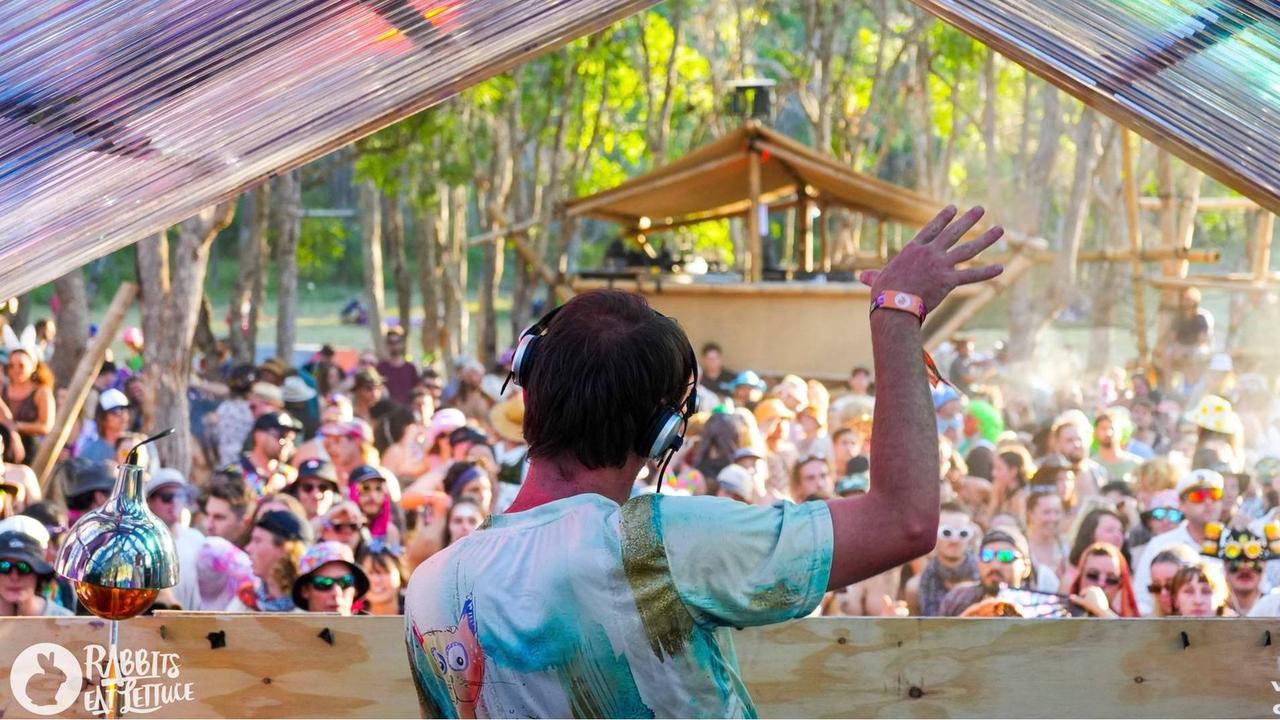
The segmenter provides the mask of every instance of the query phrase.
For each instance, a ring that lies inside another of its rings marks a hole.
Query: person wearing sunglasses
[[[352,616],[355,602],[364,597],[370,588],[370,582],[366,574],[355,562],[350,548],[344,544],[333,541],[323,541],[308,549],[298,563],[298,575],[293,584],[292,597],[296,607],[304,611],[335,613],[346,616]]]
[[[173,590],[178,602],[185,608],[198,608],[199,598],[198,585],[196,581],[198,553],[204,541],[204,535],[189,526],[190,516],[186,506],[193,493],[191,487],[182,473],[174,468],[160,468],[152,472],[144,490],[149,509],[164,522],[174,540],[179,566],[179,580]]]
[[[246,480],[254,490],[258,497],[282,490],[294,481],[297,473],[287,463],[294,454],[296,435],[303,430],[302,424],[287,412],[268,412],[258,417],[254,424],[251,436],[252,447],[241,455],[240,464]]]
[[[323,540],[340,542],[351,548],[354,554],[361,556],[369,541],[369,535],[366,529],[365,515],[355,501],[343,500],[335,503],[319,522],[320,536]]]
[[[340,491],[336,473],[331,463],[324,459],[314,458],[301,463],[298,469],[298,479],[287,488],[286,492],[295,497],[306,511],[308,520],[313,520],[317,517],[325,515],[332,506]]]
[[[73,616],[71,611],[42,596],[44,588],[55,579],[53,566],[46,560],[42,549],[36,539],[22,532],[7,531],[0,534],[0,615],[15,616]]]
[[[1070,586],[1069,597],[1074,606],[1073,615],[1086,613],[1096,617],[1138,617],[1139,613],[1128,564],[1120,550],[1109,542],[1095,542],[1083,550],[1076,565],[1076,575]]]
[[[1126,537],[1124,520],[1113,505],[1103,504],[1092,508],[1078,518],[1071,536],[1073,539],[1068,557],[1069,568],[1066,574],[1061,578],[1063,587],[1073,585],[1078,573],[1080,563],[1087,550],[1096,543],[1104,543],[1116,548],[1120,551],[1128,567],[1130,560],[1130,555]],[[1092,502],[1102,502],[1099,497]]]
[[[947,593],[942,602],[938,614],[942,616],[958,617],[969,607],[997,595],[1002,588],[1032,589],[1033,567],[1026,538],[1015,529],[1002,527],[988,532],[984,535],[977,554],[978,580],[962,583]]]
[[[1140,609],[1143,615],[1152,615],[1155,598],[1146,588],[1152,583],[1151,568],[1153,559],[1161,552],[1175,545],[1185,545],[1198,553],[1205,539],[1206,523],[1217,522],[1220,517],[1224,480],[1220,473],[1207,469],[1198,469],[1186,474],[1179,480],[1175,489],[1179,499],[1179,508],[1184,518],[1175,528],[1153,538],[1147,545],[1135,566],[1134,581]],[[1221,573],[1221,562],[1214,558],[1206,558],[1205,562],[1215,565],[1214,570]]]
[[[1156,493],[1152,498],[1147,510],[1143,511],[1140,516],[1142,523],[1150,532],[1149,539],[1168,532],[1177,528],[1185,518],[1183,512],[1179,507],[1180,503],[1177,492],[1171,489]]]
[[[973,548],[977,530],[968,511],[957,502],[944,502],[941,507],[937,543],[922,573],[909,579],[904,590],[904,598],[911,616],[938,616],[944,598],[951,590],[963,583],[976,581],[978,577],[977,559]]]

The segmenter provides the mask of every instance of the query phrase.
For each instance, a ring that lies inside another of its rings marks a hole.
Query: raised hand
[[[983,217],[984,209],[977,205],[958,217],[956,207],[949,205],[940,212],[881,270],[868,270],[860,274],[860,280],[871,287],[873,298],[885,289],[917,295],[925,302],[926,311],[933,311],[956,286],[990,280],[1003,272],[1003,267],[996,264],[958,270],[957,265],[973,258],[996,242],[1003,235],[1003,228],[996,225],[975,239],[962,244],[955,244]]]

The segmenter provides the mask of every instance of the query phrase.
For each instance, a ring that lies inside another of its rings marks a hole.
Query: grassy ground
[[[340,311],[347,302],[361,293],[359,288],[304,286],[299,288],[296,332],[298,350],[316,350],[325,342],[340,348],[368,349],[373,346],[369,327],[345,324],[340,321]],[[259,354],[265,357],[274,354],[277,300],[269,295],[264,304],[264,315],[259,318]],[[499,344],[504,347],[510,339],[508,320],[511,299],[499,296],[497,309],[498,317]],[[220,337],[228,335],[226,319],[228,303],[211,298],[214,313],[212,330]],[[125,326],[141,326],[140,310],[136,304],[126,314]],[[409,349],[415,356],[420,345],[418,326],[414,325],[410,330]],[[471,315],[470,327],[474,337],[479,310],[479,303],[473,298],[469,304]],[[92,308],[91,322],[98,322],[105,314],[108,303],[104,301]],[[117,358],[128,357],[128,352],[118,340],[112,347]],[[395,315],[394,294],[389,292],[387,296],[388,313]],[[421,304],[414,304],[413,316],[420,319],[423,312]],[[37,318],[48,314],[39,310],[32,316]]]

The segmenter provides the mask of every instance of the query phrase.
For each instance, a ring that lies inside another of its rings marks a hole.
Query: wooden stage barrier
[[[812,619],[738,633],[735,642],[745,677],[763,717],[1272,717],[1280,713],[1280,620],[1214,619],[1178,620],[848,619]],[[320,615],[223,615],[175,614],[123,622],[120,647],[132,653],[122,665],[137,711],[124,717],[344,717],[401,718],[417,716],[416,696],[409,678],[400,618],[344,618]],[[16,618],[0,620],[0,663],[8,681],[0,685],[0,712],[5,717],[36,717],[24,704],[65,717],[91,717],[94,667],[106,638],[105,624],[93,619]],[[88,652],[90,679],[80,678]],[[73,695],[68,689],[78,680],[83,689]],[[150,707],[174,696],[183,700]]]

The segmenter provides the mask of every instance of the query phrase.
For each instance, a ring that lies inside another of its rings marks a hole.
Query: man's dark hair
[[[575,297],[561,309],[537,343],[525,389],[527,405],[523,429],[531,457],[546,458],[569,455],[588,469],[624,466],[629,452],[647,455],[644,440],[660,406],[680,407],[694,372],[692,349],[686,334],[675,321],[654,311],[641,295],[611,290],[597,290]]]
[[[1136,496],[1133,488],[1129,483],[1122,480],[1114,480],[1107,483],[1099,489],[1099,493],[1103,495],[1113,492],[1119,493],[1127,497],[1132,498]]]
[[[701,349],[701,354],[704,355],[712,351],[723,354],[721,346],[717,343],[712,341],[704,344]]]
[[[241,475],[225,472],[219,472],[212,478],[202,494],[200,506],[203,510],[209,498],[217,498],[226,501],[234,514],[242,519],[251,512],[254,505],[254,497]]]

